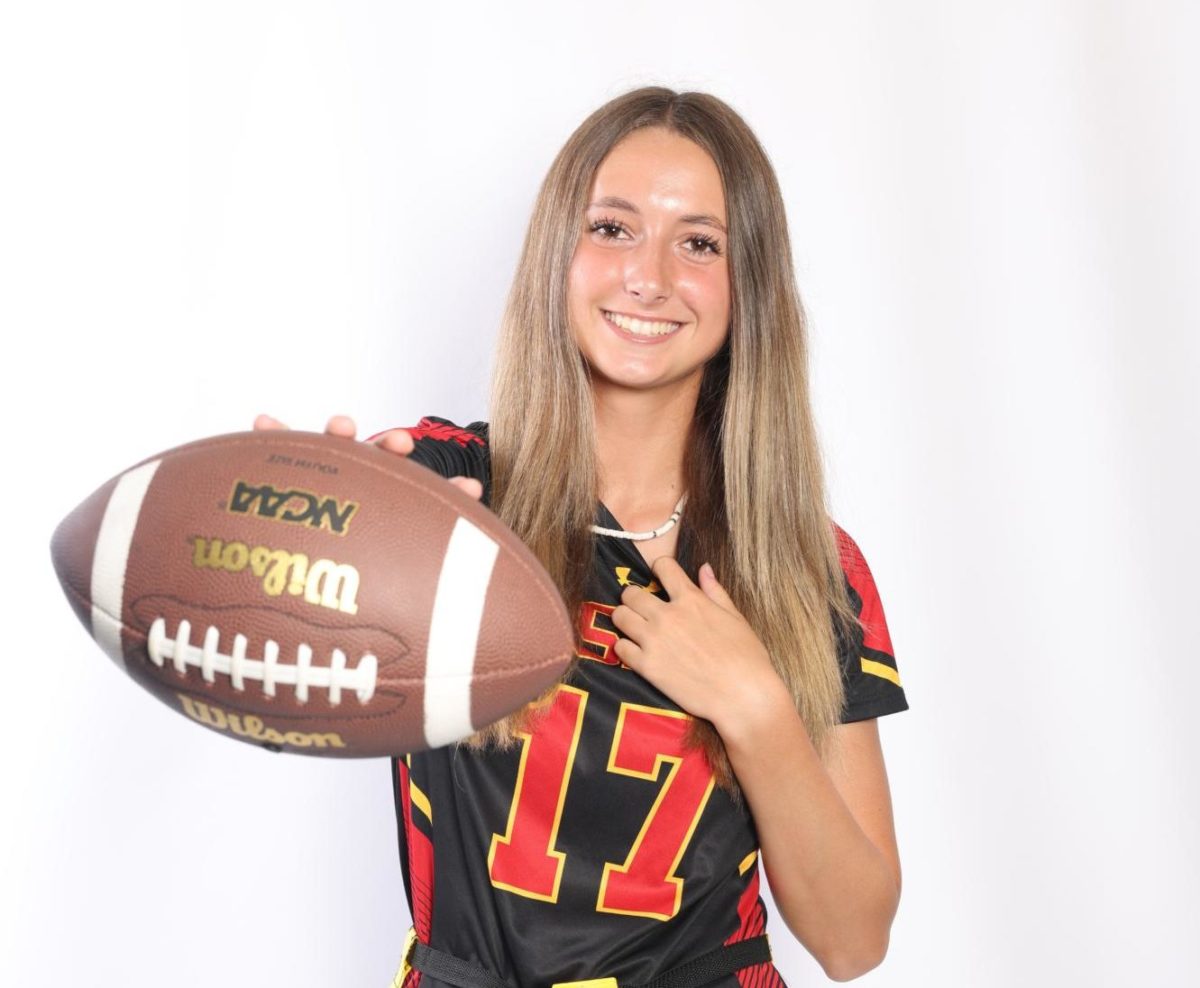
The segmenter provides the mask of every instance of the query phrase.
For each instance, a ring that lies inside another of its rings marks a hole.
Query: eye
[[[612,240],[617,239],[624,235],[628,234],[626,227],[615,219],[604,217],[591,222],[588,227],[589,231],[598,234],[603,240]]]
[[[699,255],[721,256],[722,252],[720,243],[717,239],[708,235],[697,233],[689,236],[685,242],[692,253]]]

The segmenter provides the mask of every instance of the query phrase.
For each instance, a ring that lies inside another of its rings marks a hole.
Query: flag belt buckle
[[[619,988],[617,980],[613,977],[607,977],[603,978],[589,979],[579,981],[554,983],[550,988]]]

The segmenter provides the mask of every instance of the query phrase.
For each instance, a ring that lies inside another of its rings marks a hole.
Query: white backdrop
[[[812,370],[838,520],[860,541],[880,586],[912,710],[881,721],[906,881],[889,957],[863,984],[928,987],[1192,983],[1184,951],[1200,926],[1195,631],[1200,347],[1200,156],[1196,5],[1181,3],[904,3],[475,4],[174,2],[8,5],[0,21],[0,289],[3,293],[6,563],[0,902],[0,984],[28,986],[379,986],[389,981],[408,922],[396,850],[387,763],[335,764],[267,755],[200,730],[148,699],[103,658],[70,614],[49,566],[48,541],[55,522],[104,479],[153,452],[202,435],[246,428],[261,409],[308,428],[343,410],[373,430],[432,412],[463,421],[482,416],[494,334],[535,189],[557,148],[587,111],[644,82],[710,90],[739,108],[769,149],[783,184],[815,346]],[[793,986],[824,982],[819,966],[773,921],[778,965]]]

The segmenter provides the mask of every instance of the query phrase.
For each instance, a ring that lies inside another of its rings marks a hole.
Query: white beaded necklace
[[[594,524],[590,526],[590,530],[597,534],[636,541],[645,541],[664,535],[674,527],[679,520],[687,497],[686,492],[678,501],[669,519],[656,529],[646,532],[633,533],[618,529],[605,528]]]

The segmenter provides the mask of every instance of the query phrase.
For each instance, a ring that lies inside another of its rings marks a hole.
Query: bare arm
[[[790,697],[780,690],[721,733],[759,832],[764,870],[785,924],[835,981],[851,980],[877,966],[884,958],[900,895],[901,875],[887,778],[875,719],[844,725],[835,729],[835,751],[828,769],[819,759]]]

